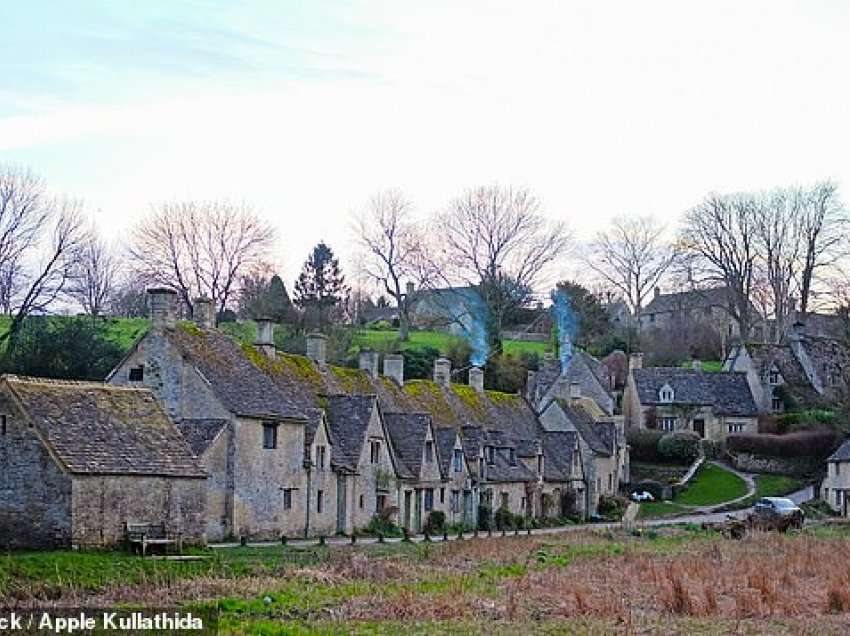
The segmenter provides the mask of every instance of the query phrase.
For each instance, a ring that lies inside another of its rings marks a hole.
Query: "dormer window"
[[[463,453],[462,449],[454,449],[453,454],[453,468],[454,472],[462,472],[463,468]]]
[[[509,449],[509,461],[512,466],[517,464],[516,463],[516,453],[515,449]]]
[[[772,368],[768,374],[768,383],[773,386],[780,384],[780,375],[778,369]]]
[[[669,384],[665,384],[659,391],[659,401],[662,403],[672,403],[674,400],[674,393],[673,389]]]
[[[487,448],[487,459],[488,463],[492,465],[493,464],[495,463],[495,447],[492,447],[492,446]]]

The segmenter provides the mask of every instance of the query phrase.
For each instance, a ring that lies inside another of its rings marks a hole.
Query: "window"
[[[424,489],[424,507],[425,511],[429,511],[433,510],[434,502],[434,488]]]
[[[660,421],[661,426],[661,430],[668,432],[675,431],[677,419],[676,417],[663,417]]]
[[[768,376],[768,383],[771,385],[778,385],[780,382],[780,375],[778,369],[770,369]]]
[[[321,514],[323,511],[323,497],[324,493],[323,490],[318,490],[317,493],[317,513]]]
[[[1,415],[0,416],[0,435],[6,436],[7,432],[7,415],[3,414]]]
[[[743,422],[728,422],[728,433],[738,433],[743,432],[745,427]]]
[[[771,405],[774,412],[780,412],[783,410],[784,406],[783,400],[779,397],[773,396]]]
[[[277,449],[277,424],[273,423],[263,423],[263,449]]]
[[[370,459],[372,464],[377,464],[380,460],[380,456],[381,442],[378,440],[372,440],[370,443]]]
[[[453,468],[454,472],[461,472],[463,465],[463,453],[461,449],[454,449],[453,454]]]
[[[130,368],[129,373],[129,382],[139,382],[143,381],[144,377],[144,365],[139,366]]]
[[[608,478],[608,488],[609,492],[613,490],[613,475],[609,473]]]
[[[509,499],[509,493],[505,492],[501,492],[501,507],[505,509],[508,509]]]
[[[360,509],[364,509],[365,502],[364,499],[364,495],[361,494],[359,497],[359,507]]]
[[[386,495],[382,494],[378,494],[376,497],[376,513],[381,513],[385,509],[386,505]]]
[[[493,447],[488,447],[487,450],[487,459],[488,463],[492,465],[493,464],[495,463],[495,448]]]
[[[443,504],[445,503],[445,489],[444,487],[440,489],[440,503]]]
[[[841,471],[841,466],[839,462],[835,462],[834,465],[834,472],[836,476],[839,476]]]
[[[670,403],[674,401],[674,392],[671,386],[666,384],[659,390],[659,398],[660,402],[665,403]]]
[[[326,446],[322,445],[317,447],[316,454],[317,458],[316,462],[319,469],[324,471],[326,463]]]
[[[429,440],[425,442],[425,459],[426,463],[432,463],[434,458],[434,447],[433,442]]]
[[[537,469],[538,475],[542,475],[543,473],[543,455],[541,454],[542,455],[538,455],[537,462]]]
[[[285,488],[283,491],[283,504],[284,510],[290,510],[292,506],[292,488]]]
[[[517,464],[516,463],[516,453],[515,449],[509,449],[509,461],[512,466]]]
[[[485,470],[485,462],[483,458],[479,458],[479,478],[483,479],[484,478]]]
[[[451,500],[450,502],[451,510],[454,514],[460,511],[460,492],[457,490],[452,490],[451,495]]]
[[[528,501],[526,497],[522,497],[521,502],[521,510],[526,513],[528,513],[527,509]]]

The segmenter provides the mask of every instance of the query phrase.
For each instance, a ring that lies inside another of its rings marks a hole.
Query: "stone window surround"
[[[263,422],[263,449],[268,450],[273,450],[277,448],[277,435],[278,423],[272,422]]]

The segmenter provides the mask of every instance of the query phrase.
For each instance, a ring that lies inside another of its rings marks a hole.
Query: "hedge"
[[[630,459],[635,461],[654,462],[663,461],[658,451],[658,443],[665,433],[659,430],[645,429],[635,429],[628,431],[627,440],[630,447]]]
[[[700,452],[700,438],[696,433],[689,431],[677,431],[665,434],[658,442],[658,453],[667,460],[673,462],[690,463],[696,460]]]
[[[790,433],[784,435],[766,434],[732,434],[727,437],[727,449],[733,453],[748,453],[761,456],[790,458],[795,457],[826,457],[834,450],[840,441],[838,434],[832,431],[821,430],[817,431],[805,431]]]

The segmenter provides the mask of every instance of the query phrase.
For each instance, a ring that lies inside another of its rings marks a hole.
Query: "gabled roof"
[[[76,474],[140,475],[203,478],[206,474],[177,428],[149,389],[129,388],[91,382],[72,382],[6,375],[2,377],[27,417],[52,451],[69,472]]]
[[[176,422],[177,427],[180,432],[189,445],[195,455],[199,457],[207,450],[227,425],[228,420],[222,419],[198,418],[194,419],[183,419]]]
[[[702,290],[697,290],[656,295],[641,311],[642,314],[648,314],[689,310],[711,307],[728,307],[730,300],[729,290],[725,287],[718,287]]]
[[[549,404],[546,397],[553,389],[556,383],[563,383],[568,390],[569,385],[576,383],[580,386],[582,394],[594,400],[605,413],[612,413],[614,406],[614,401],[608,387],[608,373],[603,364],[585,352],[576,349],[565,371],[560,360],[549,361],[535,376],[535,384],[534,391],[540,400],[539,406],[541,411]]]
[[[674,391],[673,405],[686,406],[711,406],[716,414],[743,417],[754,417],[759,413],[744,372],[730,372],[710,373],[675,367],[649,367],[632,370],[640,404],[645,405],[665,405],[659,398],[659,391],[667,383]]]
[[[844,441],[834,453],[830,455],[827,461],[834,462],[843,462],[850,461],[850,439]]]
[[[580,436],[595,454],[603,456],[610,456],[611,452],[610,447],[600,435],[597,429],[597,424],[589,413],[579,405],[566,400],[557,400],[560,405]]]
[[[435,428],[434,433],[439,453],[441,472],[445,478],[452,472],[452,458],[459,432],[453,428]]]
[[[423,452],[427,431],[431,424],[430,416],[423,413],[384,413],[384,419],[385,425],[398,459],[410,478],[418,479],[421,475]],[[438,453],[438,445],[435,440],[435,453]]]
[[[788,344],[746,344],[746,350],[752,360],[753,368],[760,379],[764,380],[775,366],[782,378],[798,399],[802,399],[808,402],[818,399],[818,393],[810,381],[805,371]],[[730,353],[729,364],[734,366],[736,357],[742,354],[741,347],[735,347]]]
[[[243,345],[217,329],[202,329],[195,325],[181,323],[176,328],[163,330],[166,336],[180,351],[184,358],[191,362],[209,384],[216,395],[228,410],[238,415],[259,418],[307,420],[304,411],[286,392],[281,390],[262,369],[263,355],[250,346]]]
[[[547,431],[542,434],[544,461],[544,481],[570,481],[573,477],[572,473],[573,459],[578,434],[572,431]]]
[[[491,482],[511,483],[537,481],[537,475],[526,467],[520,460],[512,464],[503,452],[496,451],[494,455],[494,463],[488,463],[486,469],[486,481]]]
[[[332,455],[332,461],[334,465],[352,470],[356,470],[359,461],[373,411],[377,408],[377,401],[374,395],[367,396],[351,395],[335,395],[327,398],[327,413],[329,427],[333,438]]]

